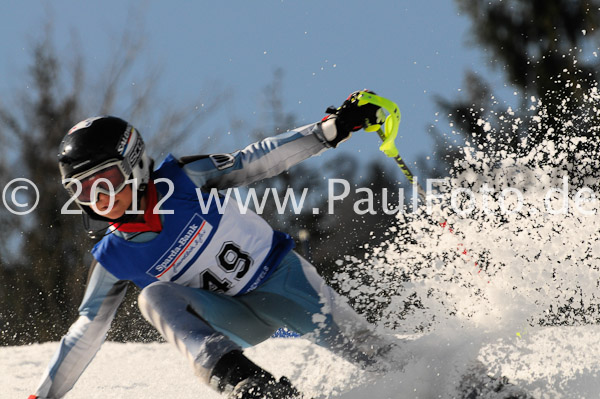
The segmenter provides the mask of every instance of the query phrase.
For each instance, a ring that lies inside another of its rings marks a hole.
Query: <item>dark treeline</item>
[[[586,94],[597,85],[600,69],[600,62],[597,56],[600,19],[600,2],[585,0],[510,0],[504,1],[456,0],[459,10],[471,19],[471,33],[468,41],[482,48],[492,73],[501,75],[503,82],[491,84],[478,72],[466,71],[464,95],[456,98],[439,98],[437,102],[452,124],[453,133],[444,135],[434,130],[434,136],[437,142],[437,171],[446,170],[463,156],[460,143],[468,142],[475,148],[485,152],[493,159],[510,153],[520,155],[546,140],[557,142],[566,135],[584,137],[597,142],[599,121],[595,111],[596,104],[587,101]],[[592,155],[597,154],[597,144],[583,150]],[[567,121],[574,123],[571,129],[564,127]],[[546,158],[542,161],[552,164],[555,160]],[[537,117],[539,111],[544,111],[540,122]],[[573,157],[567,157],[565,162],[574,163]],[[524,138],[528,139],[526,147],[521,144]],[[536,108],[535,112],[530,111],[533,104]]]

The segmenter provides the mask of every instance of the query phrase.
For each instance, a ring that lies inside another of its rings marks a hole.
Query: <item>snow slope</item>
[[[455,351],[459,358],[475,348],[479,359],[495,366],[495,370],[500,372],[538,398],[598,398],[600,390],[600,352],[597,348],[600,341],[600,327],[550,327],[527,332],[522,338],[507,336],[485,342],[489,337],[458,335],[451,337],[430,336],[412,342],[413,349],[420,349],[423,356],[403,372],[392,372],[382,377],[370,376],[324,350],[302,339],[272,339],[246,352],[251,358],[277,375],[288,375],[303,391],[320,398],[327,397],[349,399],[424,398],[451,397],[453,372],[448,366],[448,353]],[[168,344],[123,344],[107,342],[67,398],[72,399],[116,398],[139,399],[167,398],[190,399],[216,399],[221,397],[198,382],[184,358]],[[48,343],[21,347],[0,348],[0,399],[26,398],[34,390],[43,371],[58,344]]]

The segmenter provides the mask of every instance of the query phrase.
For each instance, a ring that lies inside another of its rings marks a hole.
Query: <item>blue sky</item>
[[[4,1],[0,9],[0,33],[3,38],[0,48],[0,91],[2,97],[26,83],[21,81],[30,57],[31,42],[43,35],[45,21],[50,18],[54,25],[54,37],[59,52],[68,53],[74,37],[89,62],[88,69],[105,64],[103,58],[113,53],[116,38],[124,26],[137,26],[132,16],[141,10],[146,41],[143,56],[147,63],[161,65],[160,94],[181,104],[193,101],[201,90],[213,81],[233,91],[234,96],[226,106],[231,119],[240,119],[249,130],[265,111],[260,99],[262,89],[273,80],[273,73],[278,68],[283,69],[284,108],[298,117],[298,125],[320,120],[327,105],[338,105],[355,89],[369,88],[397,102],[403,115],[397,145],[406,160],[413,163],[419,155],[432,155],[432,143],[426,133],[427,126],[439,118],[438,128],[449,131],[446,120],[436,115],[435,96],[451,98],[460,94],[464,73],[467,68],[490,77],[483,51],[468,42],[469,19],[459,14],[453,1],[415,1],[388,0],[367,2],[354,0],[326,1],[157,1],[42,1],[24,0],[20,1]],[[369,159],[383,155],[377,152],[377,138],[360,132],[340,150]],[[249,133],[237,131],[209,151],[231,151],[251,141]],[[222,123],[224,135],[231,127],[225,114]],[[189,134],[203,135],[202,128]],[[491,76],[492,81],[499,81],[500,76]]]

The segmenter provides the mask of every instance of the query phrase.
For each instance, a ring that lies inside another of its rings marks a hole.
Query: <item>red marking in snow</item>
[[[452,234],[454,234],[454,231],[452,227],[448,225],[447,221],[445,221],[439,224],[444,229],[447,225],[448,227],[448,231]],[[460,243],[459,242],[457,250],[461,251],[461,247],[463,247],[461,254],[467,256],[468,252],[465,247],[464,249],[464,244]],[[474,266],[479,269],[477,273],[479,275],[481,274],[482,270],[479,266],[477,261],[474,261]],[[490,282],[491,281],[486,282],[489,284]]]

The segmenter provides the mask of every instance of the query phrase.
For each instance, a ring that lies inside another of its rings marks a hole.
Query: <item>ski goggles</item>
[[[86,205],[91,205],[97,202],[100,192],[109,196],[114,196],[123,190],[127,184],[132,182],[126,179],[132,173],[124,169],[124,162],[121,160],[110,160],[92,169],[67,179],[63,180],[64,187],[69,193],[79,204]]]

